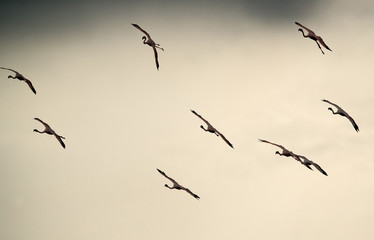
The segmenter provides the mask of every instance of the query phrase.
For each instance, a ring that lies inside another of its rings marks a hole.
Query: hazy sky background
[[[0,240],[53,240],[192,239],[285,239],[289,240],[342,239],[373,239],[374,235],[374,119],[373,48],[374,2],[369,0],[343,1],[200,1],[30,1],[3,1],[0,11],[1,41],[0,66],[16,69],[33,82],[37,95],[33,94],[25,83],[7,78],[10,72],[0,70],[0,107],[1,111],[0,144]],[[276,147],[258,142],[258,138],[276,142],[318,163],[328,173],[328,177],[304,167],[292,159],[275,155]],[[302,23],[320,35],[332,50],[323,55],[312,40],[303,38],[294,21]],[[145,29],[166,51],[159,51],[160,71],[156,69],[152,49],[141,42],[142,33],[130,24],[136,23]],[[191,113],[190,109],[197,111],[226,136],[236,149],[232,149],[219,138],[199,128],[203,122]],[[357,134],[348,120],[331,114],[323,98],[338,104],[355,119],[361,131]],[[202,198],[198,201],[185,192],[167,189],[163,185],[170,182],[157,172],[158,167]],[[62,148],[54,137],[32,131],[45,129],[34,117],[44,120],[59,134],[65,137],[66,150]]]

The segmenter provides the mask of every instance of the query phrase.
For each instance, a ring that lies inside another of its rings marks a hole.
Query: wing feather
[[[36,91],[32,84],[30,80],[26,79],[25,81],[28,85],[34,94],[36,94]]]
[[[314,34],[315,36],[315,33],[310,29],[297,22],[295,22],[295,24],[303,28],[309,32]]]
[[[38,118],[33,118],[36,120],[42,123],[46,128],[50,128],[50,126],[46,123],[40,119]]]
[[[18,74],[20,73],[12,69],[8,68],[0,67],[2,69],[9,70],[17,74]]]
[[[271,144],[277,146],[282,149],[285,149],[286,151],[285,147],[284,147],[281,145],[270,142],[266,140],[259,139],[259,141]]]
[[[152,46],[154,53],[156,65],[157,69],[159,69],[158,54],[156,49],[155,46]]]
[[[232,148],[234,148],[232,144],[225,138],[225,136],[218,131],[216,129],[216,131],[223,140]]]
[[[164,172],[157,168],[158,172],[171,181],[175,184],[178,184],[179,185],[176,181],[165,174]]]
[[[55,132],[54,135],[60,143],[61,144],[64,149],[65,147],[65,145],[60,136],[58,136]]]
[[[134,27],[138,29],[142,32],[150,39],[151,38],[149,34],[139,26],[136,24],[132,24]]]
[[[212,125],[200,115],[193,110],[190,111],[193,113],[206,123],[208,125]]]

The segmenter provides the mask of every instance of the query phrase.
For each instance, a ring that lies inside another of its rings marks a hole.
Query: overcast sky
[[[0,10],[1,43],[0,66],[15,69],[31,80],[37,92],[33,94],[26,83],[7,78],[12,72],[0,69],[0,107],[1,111],[0,144],[0,239],[9,240],[116,240],[259,239],[311,240],[320,239],[374,239],[374,207],[374,120],[373,47],[374,3],[369,0],[345,1],[277,1],[273,0],[233,1],[40,1],[13,1],[4,1]],[[259,142],[259,138],[275,142],[318,163],[330,176],[325,176],[316,170],[311,171],[292,159],[275,155],[277,147]],[[320,35],[331,49],[323,55],[312,40],[303,38],[294,21],[302,23]],[[159,51],[160,70],[156,69],[152,48],[141,43],[143,34],[130,24],[135,23],[144,28],[165,51]],[[221,139],[200,129],[203,122],[191,113],[194,109],[216,127],[236,148],[231,148]],[[354,118],[360,128],[358,134],[346,118],[332,114],[322,99],[327,99],[338,104]],[[169,181],[158,173],[157,167],[201,197],[198,201],[185,192],[164,188]],[[65,150],[52,135],[34,133],[33,129],[45,130],[35,117],[45,120],[59,134],[65,137]]]

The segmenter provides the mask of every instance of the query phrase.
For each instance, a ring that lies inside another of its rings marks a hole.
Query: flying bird
[[[320,44],[326,48],[327,49],[331,51],[332,51],[325,43],[321,37],[317,35],[311,30],[309,29],[297,22],[295,22],[295,24],[301,27],[303,27],[298,29],[299,32],[300,30],[305,38],[309,38],[315,41],[317,44],[322,53],[324,54],[324,53],[320,45]],[[304,28],[307,32],[306,36],[302,28]]]
[[[23,76],[23,75],[16,71],[8,68],[0,67],[2,69],[8,70],[14,72],[15,74],[15,76],[8,75],[8,80],[9,78],[18,79],[18,80],[26,82],[34,94],[36,94],[36,91],[33,86],[30,80],[29,80]]]
[[[190,111],[195,114],[197,116],[207,124],[207,128],[205,129],[203,125],[200,126],[203,130],[208,132],[213,133],[217,136],[220,136],[230,147],[234,148],[232,144],[227,140],[223,134],[222,134],[216,129],[206,120],[200,115],[193,110]]]
[[[63,141],[61,140],[66,138],[64,138],[64,137],[57,134],[56,133],[49,125],[38,118],[33,118],[36,120],[40,122],[45,126],[45,130],[41,132],[39,130],[35,129],[32,131],[40,133],[46,133],[50,135],[54,135],[60,143],[64,149],[65,147],[65,145]]]
[[[302,164],[306,166],[307,167],[312,170],[310,167],[303,163],[303,162],[298,155],[293,153],[293,152],[288,150],[284,147],[281,145],[270,142],[266,140],[259,139],[259,141],[273,145],[278,147],[282,149],[282,152],[276,151],[275,154],[277,154],[281,156],[290,157],[291,157],[298,161]]]
[[[312,165],[323,174],[327,176],[328,176],[326,172],[316,163],[308,159],[304,156],[297,155],[302,159],[303,159],[303,161],[304,165],[310,169],[311,169],[310,166],[311,165]]]
[[[164,172],[157,168],[157,171],[172,182],[173,184],[173,186],[171,187],[166,184],[164,186],[170,189],[172,189],[183,190],[187,192],[197,199],[199,199],[201,198],[197,195],[191,192],[189,189],[182,186],[177,182],[173,179],[167,176]]]
[[[157,69],[159,69],[158,54],[156,48],[158,48],[164,51],[164,49],[160,47],[160,45],[155,43],[152,39],[148,33],[139,26],[136,24],[132,24],[134,27],[138,29],[146,35],[142,37],[143,43],[144,44],[146,44],[152,47],[153,48],[156,64]]]
[[[345,117],[348,118],[348,119],[351,123],[356,131],[357,132],[359,131],[359,127],[358,126],[351,116],[340,107],[338,105],[331,102],[327,100],[323,99],[321,100],[324,102],[326,102],[332,105],[337,108],[336,112],[334,112],[332,108],[329,107],[328,110],[330,110],[333,114],[337,114]]]

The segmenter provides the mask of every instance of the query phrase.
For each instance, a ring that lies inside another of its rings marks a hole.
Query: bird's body
[[[314,33],[313,31],[297,22],[294,23],[302,28],[298,29],[299,32],[300,30],[305,38],[309,38],[315,41],[317,44],[322,53],[324,54],[324,53],[320,45],[320,44],[326,48],[327,49],[331,51],[332,51],[325,43],[322,38]],[[307,32],[308,33],[304,34],[303,28],[307,31]]]
[[[324,102],[326,102],[334,106],[337,110],[334,112],[332,108],[328,108],[333,114],[337,114],[341,116],[346,117],[351,123],[356,131],[357,132],[359,132],[359,128],[358,126],[352,117],[339,106],[336,104],[324,99],[321,100]]]
[[[18,80],[26,82],[31,90],[32,90],[33,93],[36,94],[36,91],[33,86],[30,80],[29,80],[23,76],[23,75],[16,71],[12,69],[8,68],[0,67],[2,69],[8,70],[14,72],[15,74],[15,76],[13,76],[9,75],[8,78],[18,79]]]
[[[200,115],[193,110],[190,111],[195,114],[197,116],[207,124],[207,128],[205,129],[203,125],[200,126],[203,130],[208,132],[213,133],[217,136],[220,136],[230,147],[234,148],[232,144],[227,140],[223,134],[222,134],[216,129],[206,120]]]
[[[312,165],[323,174],[327,176],[328,176],[326,172],[316,163],[308,159],[304,156],[298,155],[303,161],[304,165],[310,169],[313,170],[309,167]]]
[[[48,124],[38,118],[33,118],[36,120],[40,122],[44,125],[45,129],[44,131],[40,131],[36,129],[34,129],[34,132],[43,133],[45,133],[49,135],[54,135],[58,141],[59,141],[63,148],[65,148],[65,145],[63,141],[61,140],[66,138],[64,138],[64,137],[57,134],[56,133]]]
[[[139,26],[136,24],[132,24],[134,27],[138,29],[146,35],[142,37],[143,43],[144,44],[146,44],[152,47],[154,52],[155,60],[157,69],[159,69],[158,55],[156,47],[164,51],[164,49],[160,47],[160,45],[155,43],[152,39],[148,33]]]
[[[170,180],[173,184],[174,185],[170,187],[169,185],[165,184],[164,186],[170,189],[184,190],[197,199],[199,199],[201,198],[197,195],[193,193],[187,188],[184,187],[177,182],[173,179],[167,176],[164,172],[159,169],[157,169],[159,173],[163,175],[166,178]]]

